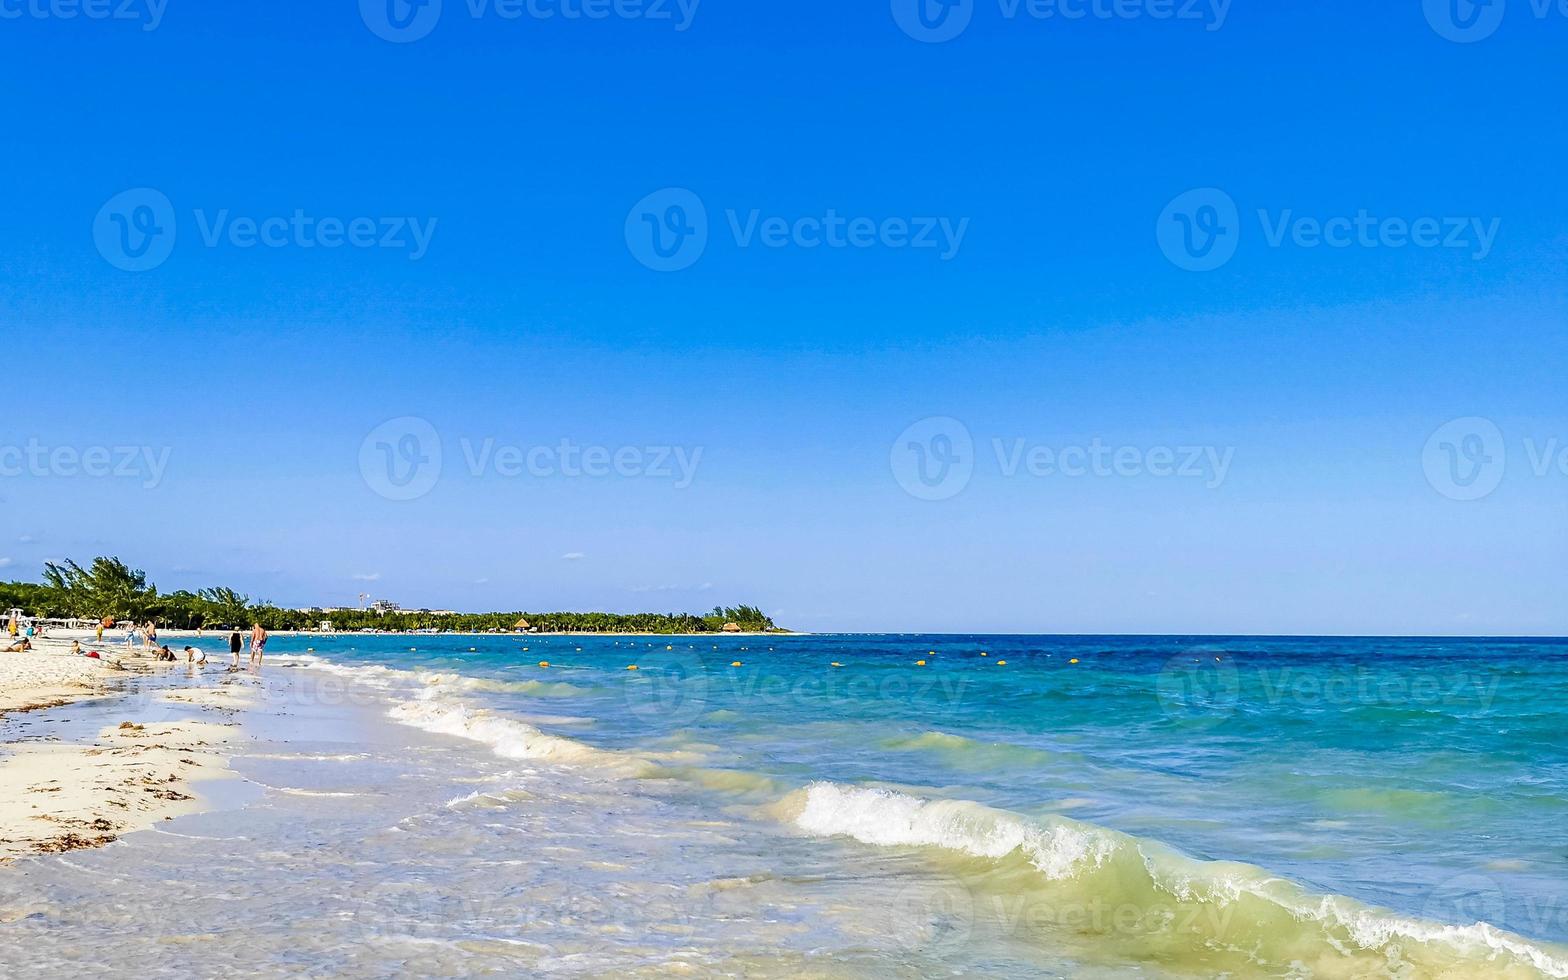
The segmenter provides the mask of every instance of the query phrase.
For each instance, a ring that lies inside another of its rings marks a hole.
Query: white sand
[[[69,644],[62,648],[45,640],[31,653],[0,653],[0,714],[56,705],[103,693],[105,680],[116,672],[102,662],[68,654]]]
[[[128,714],[125,721],[84,744],[48,740],[8,741],[0,746],[0,865],[26,854],[49,853],[105,845],[120,835],[202,808],[190,783],[227,772],[226,757],[220,747],[236,731],[232,726],[199,722],[148,722]],[[55,707],[87,698],[123,696],[126,673],[144,673],[165,667],[185,668],[183,658],[175,664],[160,664],[144,658],[126,657],[123,644],[96,645],[89,635],[82,647],[99,650],[109,661],[70,655],[70,638],[35,641],[35,652],[0,655],[0,715]],[[157,701],[206,708],[240,710],[255,696],[247,686],[225,685],[215,689],[181,688],[161,693]],[[146,709],[146,702],[126,702],[128,712],[133,704]],[[224,675],[214,670],[209,675],[214,682]],[[123,657],[123,671],[113,665]],[[0,737],[15,737],[0,729]]]
[[[0,865],[27,854],[60,852],[108,844],[122,834],[149,827],[157,822],[200,810],[202,802],[191,793],[191,782],[225,773],[228,767],[219,747],[234,734],[230,726],[196,722],[169,723],[144,726],[128,722],[102,731],[92,745],[31,742],[7,746],[7,754],[0,762]]]

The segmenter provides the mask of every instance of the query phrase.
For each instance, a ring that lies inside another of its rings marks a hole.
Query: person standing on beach
[[[229,642],[232,658],[231,668],[237,670],[240,665],[240,656],[242,648],[242,638],[240,630],[236,629],[232,631]]]
[[[100,644],[102,643],[105,627],[104,623],[101,620],[96,627],[96,642]]]
[[[268,638],[268,632],[258,623],[254,624],[252,631],[250,661],[252,665],[258,666],[262,663],[265,648]]]

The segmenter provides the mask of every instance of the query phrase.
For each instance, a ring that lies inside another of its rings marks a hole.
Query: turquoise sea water
[[[1568,942],[1568,642],[1366,639],[1070,638],[975,636],[828,636],[717,638],[426,638],[318,638],[305,644],[333,662],[421,672],[423,688],[398,716],[405,722],[478,739],[500,752],[570,761],[578,745],[606,752],[579,760],[588,767],[652,762],[659,778],[682,778],[749,801],[803,795],[810,816],[784,815],[815,833],[885,846],[993,856],[997,831],[980,827],[996,816],[910,814],[925,801],[968,801],[1035,828],[1062,817],[1208,861],[1242,862],[1294,883],[1310,896],[1341,896],[1421,921],[1467,926],[1479,920],[1533,939]],[[1090,891],[1140,907],[1162,897],[1158,874],[1152,883],[1102,882]],[[485,725],[484,711],[531,725],[520,733]],[[571,741],[563,747],[527,746],[533,728]]]
[[[276,738],[235,763],[267,795],[237,812],[196,818],[183,846],[71,855],[72,875],[36,872],[34,901],[85,917],[31,937],[33,961],[60,969],[76,963],[62,935],[89,935],[114,918],[93,910],[89,872],[135,881],[201,880],[215,857],[245,931],[179,949],[196,966],[233,947],[235,963],[329,975],[384,975],[387,968],[452,975],[1027,976],[1568,977],[1568,768],[1565,764],[1568,641],[960,636],[639,637],[278,636],[256,685]],[[146,927],[106,934],[140,971]]]

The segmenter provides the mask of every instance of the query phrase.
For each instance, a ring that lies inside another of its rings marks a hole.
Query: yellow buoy
[[[550,662],[546,661],[539,662],[539,667],[546,668],[550,667]]]
[[[1070,660],[1070,664],[1079,664],[1080,660],[1076,658]]]
[[[984,657],[988,657],[990,655],[986,652],[982,652],[981,651],[980,656]]]
[[[635,665],[631,665],[626,668],[629,671],[637,671],[639,668]]]
[[[1003,660],[996,661],[998,666],[1006,666],[1008,661]]]
[[[739,661],[736,661],[731,664],[732,667],[742,667],[743,663]]]
[[[667,645],[666,649],[669,650],[673,650],[673,646],[671,645]]]
[[[844,664],[837,662],[833,662],[830,666],[834,668],[842,668]]]
[[[924,667],[928,665],[926,660],[920,660],[915,663],[916,666]]]

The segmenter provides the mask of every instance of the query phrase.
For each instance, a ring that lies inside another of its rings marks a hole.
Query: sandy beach
[[[0,715],[58,705],[83,698],[102,695],[112,669],[101,662],[82,657],[68,655],[69,642],[45,640],[35,644],[35,651],[26,653],[0,654]]]
[[[105,845],[133,831],[201,809],[193,783],[225,774],[223,747],[233,732],[230,724],[191,720],[167,721],[169,705],[234,709],[246,699],[241,688],[232,688],[221,668],[187,672],[184,663],[160,664],[143,657],[124,657],[121,645],[94,645],[108,660],[70,654],[72,639],[89,646],[90,634],[69,634],[36,641],[30,653],[0,654],[0,859],[0,865],[30,854],[55,853]],[[59,719],[53,709],[97,698],[116,720],[106,727],[84,731]],[[172,668],[189,674],[192,687],[143,693],[134,682]]]

